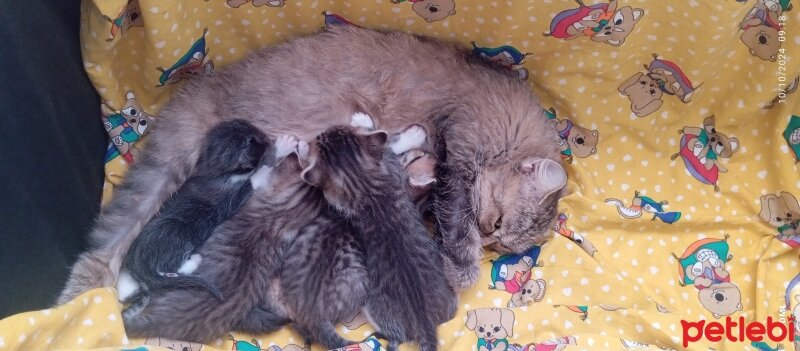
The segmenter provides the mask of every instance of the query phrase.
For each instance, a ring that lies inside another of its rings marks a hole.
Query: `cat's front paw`
[[[299,140],[297,144],[297,154],[299,159],[303,161],[307,161],[308,160],[310,147],[308,143],[309,142],[307,142],[303,140]]]
[[[296,137],[289,135],[280,135],[275,142],[275,157],[280,158],[284,157],[293,152],[297,149],[298,144],[298,140]]]
[[[401,154],[410,150],[419,148],[423,146],[427,138],[427,132],[421,125],[413,125],[398,135],[396,140],[390,146],[394,154]]]
[[[454,263],[449,257],[445,256],[443,260],[443,265],[445,277],[448,283],[453,290],[457,292],[467,290],[476,284],[480,274],[480,267],[477,265],[462,265]]]
[[[373,119],[367,114],[360,112],[356,112],[351,118],[351,126],[363,128],[368,129],[373,129],[375,128]]]

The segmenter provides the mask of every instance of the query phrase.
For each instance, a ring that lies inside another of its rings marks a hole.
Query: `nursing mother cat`
[[[558,137],[528,85],[509,74],[507,70],[474,56],[468,46],[400,32],[380,32],[343,25],[252,52],[246,59],[204,76],[197,76],[177,91],[159,114],[159,124],[152,129],[144,152],[100,215],[91,234],[93,247],[79,257],[58,302],[62,303],[92,288],[114,286],[124,255],[142,227],[157,212],[160,205],[189,177],[197,161],[203,135],[219,122],[238,118],[247,120],[268,135],[295,135],[306,141],[333,125],[347,124],[355,111],[375,117],[377,127],[396,134],[417,123],[432,133],[426,148],[437,155],[436,184],[432,198],[437,231],[441,237],[446,278],[453,288],[460,291],[476,284],[483,243],[502,253],[517,253],[548,240],[557,217],[557,201],[565,194],[566,174],[559,162]]]

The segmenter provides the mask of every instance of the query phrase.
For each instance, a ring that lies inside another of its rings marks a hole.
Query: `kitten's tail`
[[[206,290],[218,300],[223,302],[224,298],[222,292],[214,285],[206,279],[197,276],[181,275],[171,275],[169,276],[163,276],[150,280],[147,288],[151,291],[163,291],[176,290],[191,289]]]
[[[438,338],[436,328],[436,324],[431,321],[429,317],[427,325],[421,329],[418,342],[420,351],[436,351],[438,348]]]

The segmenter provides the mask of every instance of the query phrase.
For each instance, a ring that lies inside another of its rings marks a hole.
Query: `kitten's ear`
[[[520,166],[520,171],[525,175],[529,176],[540,200],[559,190],[565,186],[567,181],[567,175],[562,165],[555,161],[548,159],[534,158],[530,158],[523,161]]]
[[[292,171],[295,175],[303,170],[300,159],[296,152],[292,152],[283,158],[279,163],[276,170],[283,171]]]
[[[301,172],[301,178],[309,185],[317,187],[321,185],[323,180],[323,173],[320,167],[316,163],[312,163]]]
[[[363,137],[366,142],[365,145],[366,151],[372,156],[379,159],[383,156],[388,138],[388,133],[384,131],[376,131],[365,135]]]

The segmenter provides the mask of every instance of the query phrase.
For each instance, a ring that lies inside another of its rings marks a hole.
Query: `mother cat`
[[[491,243],[496,251],[517,253],[549,239],[557,215],[556,206],[566,183],[566,173],[559,163],[558,136],[528,86],[504,69],[474,56],[468,48],[434,39],[397,32],[379,32],[343,25],[257,51],[246,59],[211,74],[193,79],[177,92],[160,113],[159,124],[151,131],[146,149],[100,215],[91,235],[93,248],[80,256],[59,299],[60,304],[90,289],[114,285],[124,255],[142,227],[158,210],[161,204],[183,183],[197,162],[203,135],[219,121],[239,118],[248,120],[269,135],[294,135],[307,141],[334,124],[347,124],[353,112],[364,112],[376,119],[379,128],[396,133],[417,122],[436,135],[427,147],[437,154],[437,182],[432,201],[442,245],[446,275],[453,288],[461,290],[474,285],[478,277],[482,244]]]

